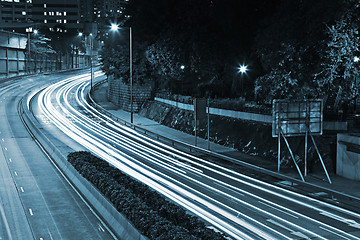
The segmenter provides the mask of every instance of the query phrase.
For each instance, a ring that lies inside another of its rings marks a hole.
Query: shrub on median
[[[68,155],[68,160],[78,172],[95,186],[112,202],[119,212],[125,215],[134,225],[138,230],[151,239],[207,239],[225,239],[223,235],[211,229],[206,228],[205,224],[196,217],[189,214],[181,207],[168,201],[161,195],[147,186],[123,173],[118,169],[110,165],[105,161],[87,152],[73,152]]]

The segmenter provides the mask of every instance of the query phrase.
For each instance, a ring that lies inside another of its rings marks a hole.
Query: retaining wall
[[[237,111],[210,107],[209,109],[209,113],[215,115],[234,118],[245,120],[254,121],[258,122],[272,124],[272,116],[270,115],[253,113]],[[194,111],[194,104],[189,104],[183,103],[171,100],[155,97],[154,100],[163,103],[171,105],[184,110]],[[323,124],[323,130],[340,131],[346,131],[348,128],[347,122],[331,122],[325,121]]]
[[[337,137],[337,148],[336,171],[337,174],[347,178],[355,180],[360,181],[360,135],[338,134]]]
[[[64,70],[74,68],[82,68],[89,65],[89,56],[82,54],[69,54],[65,56],[61,56],[56,54],[50,54],[39,56],[35,56],[34,54],[30,54],[30,60],[26,55],[27,35],[0,30],[0,78],[4,78],[33,73],[45,72],[57,70]]]

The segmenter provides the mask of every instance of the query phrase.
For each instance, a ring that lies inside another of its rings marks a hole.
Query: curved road
[[[202,218],[211,225],[221,231],[225,232],[234,239],[360,239],[360,215],[333,205],[316,200],[250,177],[245,173],[235,172],[199,158],[180,151],[151,139],[117,123],[106,117],[87,104],[86,95],[89,89],[89,75],[65,79],[50,86],[39,93],[32,101],[33,110],[35,114],[44,125],[44,130],[51,134],[55,134],[57,139],[61,136],[60,131],[95,154],[99,156],[128,174],[148,185]],[[101,78],[101,72],[95,74]]]
[[[20,119],[17,111],[18,103],[23,96],[31,91],[38,91],[42,87],[80,73],[62,73],[64,74],[41,75],[1,81],[0,86],[0,211],[0,239],[18,240],[23,239],[44,239],[114,239],[100,220],[95,215],[63,177],[30,136]],[[83,148],[77,145],[78,150]]]

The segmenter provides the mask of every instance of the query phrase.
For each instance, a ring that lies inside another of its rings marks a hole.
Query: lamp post
[[[93,76],[94,78],[93,69],[93,53],[92,55],[93,49],[93,34],[91,33],[89,34],[90,38],[90,66],[91,72],[90,87],[90,92],[92,91],[93,85]]]
[[[32,31],[35,35],[38,34],[38,30],[36,29],[34,29],[34,32],[32,27],[28,27],[27,29],[26,27],[27,36],[28,34],[28,50],[27,67],[28,73],[30,73],[30,68],[31,58],[30,53],[31,55],[31,33]],[[36,69],[35,70],[36,72]]]
[[[93,85],[93,76],[94,78],[93,69],[92,53],[93,49],[93,35],[91,32],[89,35],[89,42],[90,54],[89,52],[90,58],[90,72],[91,76],[90,81],[90,91],[92,91]],[[82,37],[84,34],[81,32],[79,32],[78,35],[80,37]],[[85,35],[85,47],[86,45],[87,39]]]
[[[244,81],[243,74],[247,74],[246,73],[248,70],[247,65],[240,65],[238,68],[238,72],[241,73],[242,78],[241,79],[242,88],[241,91],[242,97],[244,97]]]
[[[122,28],[128,28],[129,30],[129,60],[130,80],[130,105],[131,119],[131,123],[133,123],[133,75],[132,77],[133,73],[132,58],[133,58],[132,53],[132,28],[130,27],[120,27]],[[112,24],[111,27],[111,31],[117,31],[119,28],[119,26],[116,24]]]
[[[354,104],[355,106],[354,111],[355,109],[355,114],[357,114],[357,102],[358,96],[359,92],[358,94],[358,89],[357,76],[355,76],[355,87],[356,91],[355,96],[355,104]],[[360,58],[357,56],[355,56],[353,60],[356,64],[357,63],[360,61]]]

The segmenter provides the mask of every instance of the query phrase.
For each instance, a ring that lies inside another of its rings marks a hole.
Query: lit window
[[[65,17],[67,13],[65,12],[63,14]]]
[[[45,3],[44,6],[45,9],[47,7]]]
[[[67,20],[65,18],[63,22],[66,23],[67,23]]]
[[[26,12],[24,11],[22,11],[22,15],[26,15]]]
[[[48,20],[44,19],[44,23],[47,23],[47,21]]]

